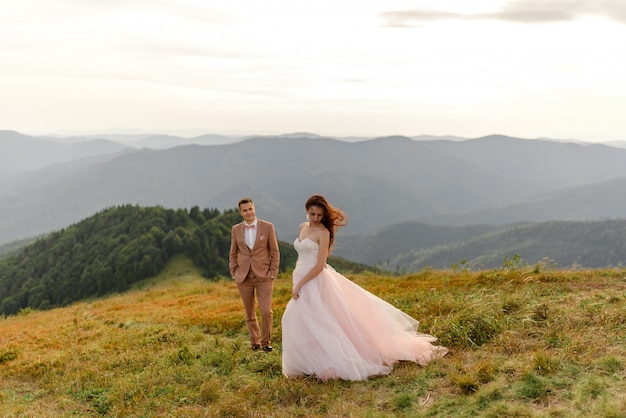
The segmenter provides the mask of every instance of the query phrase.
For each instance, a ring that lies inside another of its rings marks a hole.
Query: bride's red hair
[[[305,208],[308,209],[313,206],[318,207],[323,210],[323,217],[321,223],[330,231],[329,249],[329,253],[332,251],[336,229],[347,225],[347,216],[340,208],[336,208],[331,205],[324,196],[316,194],[310,197],[305,204]]]

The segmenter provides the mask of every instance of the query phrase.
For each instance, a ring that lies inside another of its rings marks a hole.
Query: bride
[[[390,374],[397,361],[412,361],[424,365],[433,359],[441,357],[449,351],[445,347],[431,345],[437,339],[430,335],[417,332],[419,322],[393,306],[350,281],[327,264],[327,258],[332,250],[336,228],[346,225],[347,219],[342,210],[334,207],[321,195],[312,195],[305,204],[308,220],[300,225],[299,236],[293,244],[299,256],[293,274],[292,298],[288,303],[282,319],[282,371],[286,377],[313,376],[319,379],[365,380],[371,376]]]

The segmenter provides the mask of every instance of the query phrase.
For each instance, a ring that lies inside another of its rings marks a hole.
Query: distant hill
[[[107,207],[128,204],[171,208],[212,207],[230,210],[242,196],[254,197],[259,216],[274,222],[280,239],[290,243],[295,237],[297,226],[305,217],[303,203],[312,193],[322,193],[348,213],[349,221],[345,234],[371,234],[400,222],[417,221],[438,225],[505,224],[524,221],[571,220],[581,221],[622,217],[626,210],[617,189],[626,177],[626,150],[607,146],[539,140],[526,140],[496,135],[468,140],[419,137],[415,139],[397,136],[349,142],[307,133],[295,133],[278,136],[253,137],[222,145],[184,145],[161,150],[143,149],[116,155],[112,158],[75,160],[69,165],[61,165],[0,182],[0,244],[58,230]]]
[[[488,223],[492,225],[504,225],[523,221],[534,222],[542,222],[560,220],[570,221],[583,220],[601,220],[626,218],[626,176],[583,186],[579,186],[541,194],[533,198],[513,204],[496,208],[458,214],[438,214],[421,218],[421,221],[435,224],[462,225]]]
[[[442,246],[466,241],[499,229],[491,225],[452,226],[425,224],[413,221],[406,221],[383,228],[375,233],[364,235],[351,235],[345,236],[340,233],[336,243],[335,254],[347,259],[362,262],[366,262],[371,265],[383,265],[387,267],[394,260],[400,256],[415,251],[423,251]],[[447,264],[444,268],[450,267]]]
[[[55,163],[35,171],[22,172],[14,175],[8,179],[0,180],[0,196],[10,197],[6,200],[10,206],[12,196],[21,195],[31,192],[31,191],[45,188],[49,186],[53,183],[58,184],[70,179],[74,176],[79,175],[84,170],[92,166],[103,163],[129,153],[137,151],[129,147],[117,152],[101,154],[77,159],[63,163]]]
[[[109,134],[99,134],[97,135],[89,135],[85,137],[79,137],[59,138],[59,140],[75,143],[88,138],[92,140],[99,139],[106,139],[125,144],[127,146],[138,149],[147,148],[157,150],[162,150],[187,145],[199,145],[204,146],[233,144],[250,138],[250,136],[244,136],[209,134],[205,134],[197,136],[183,137],[171,135],[155,134],[141,134],[131,135]],[[286,134],[279,135],[274,137],[295,139],[296,138],[323,138],[317,134],[302,132]],[[354,140],[360,141],[367,138],[354,138]],[[264,137],[262,136],[253,136],[256,137]]]
[[[206,135],[188,138],[180,138],[175,136],[161,135],[148,136],[136,142],[127,144],[137,148],[166,149],[179,146],[190,145],[219,145],[230,144],[241,141],[243,139],[241,138],[232,137],[220,135]]]
[[[464,268],[476,270],[497,268],[515,260],[529,265],[546,264],[553,268],[566,269],[574,267],[588,268],[623,267],[626,263],[626,219],[616,220],[577,222],[554,221],[550,222],[514,224],[498,227],[481,225],[461,227],[439,226],[410,222],[397,225],[367,237],[342,237],[334,254],[359,262],[367,261],[384,269],[401,272],[416,272],[428,267],[439,269]]]
[[[69,162],[89,157],[120,152],[128,147],[109,140],[97,139],[66,144],[52,138],[27,136],[14,131],[0,130],[0,180],[21,173],[34,171],[57,164]]]
[[[545,192],[590,184],[618,177],[626,177],[624,169],[626,150],[612,148],[606,145],[596,144],[565,143],[546,140],[527,140],[497,135],[484,137],[461,142],[443,141],[428,141],[429,146],[442,152],[470,161],[491,172],[493,176],[509,180],[512,187],[523,178],[526,183],[538,186],[537,191]],[[520,190],[520,196],[524,196],[524,190]]]
[[[622,148],[626,148],[626,142],[625,140],[622,140],[618,141],[610,141],[605,144],[615,147]]]

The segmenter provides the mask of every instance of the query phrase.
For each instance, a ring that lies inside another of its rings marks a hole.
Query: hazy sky
[[[283,0],[0,0],[0,128],[29,133],[120,131],[160,132],[187,135],[202,133],[269,134],[307,131],[329,136],[428,135],[451,135],[474,137],[496,133],[526,138],[544,137],[587,140],[626,139],[626,2],[622,0],[415,0],[325,0],[305,1]]]

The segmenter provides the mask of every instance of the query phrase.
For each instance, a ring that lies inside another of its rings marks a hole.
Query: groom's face
[[[248,202],[241,205],[240,204],[239,211],[240,213],[246,223],[252,223],[256,217],[254,205],[252,203]]]

